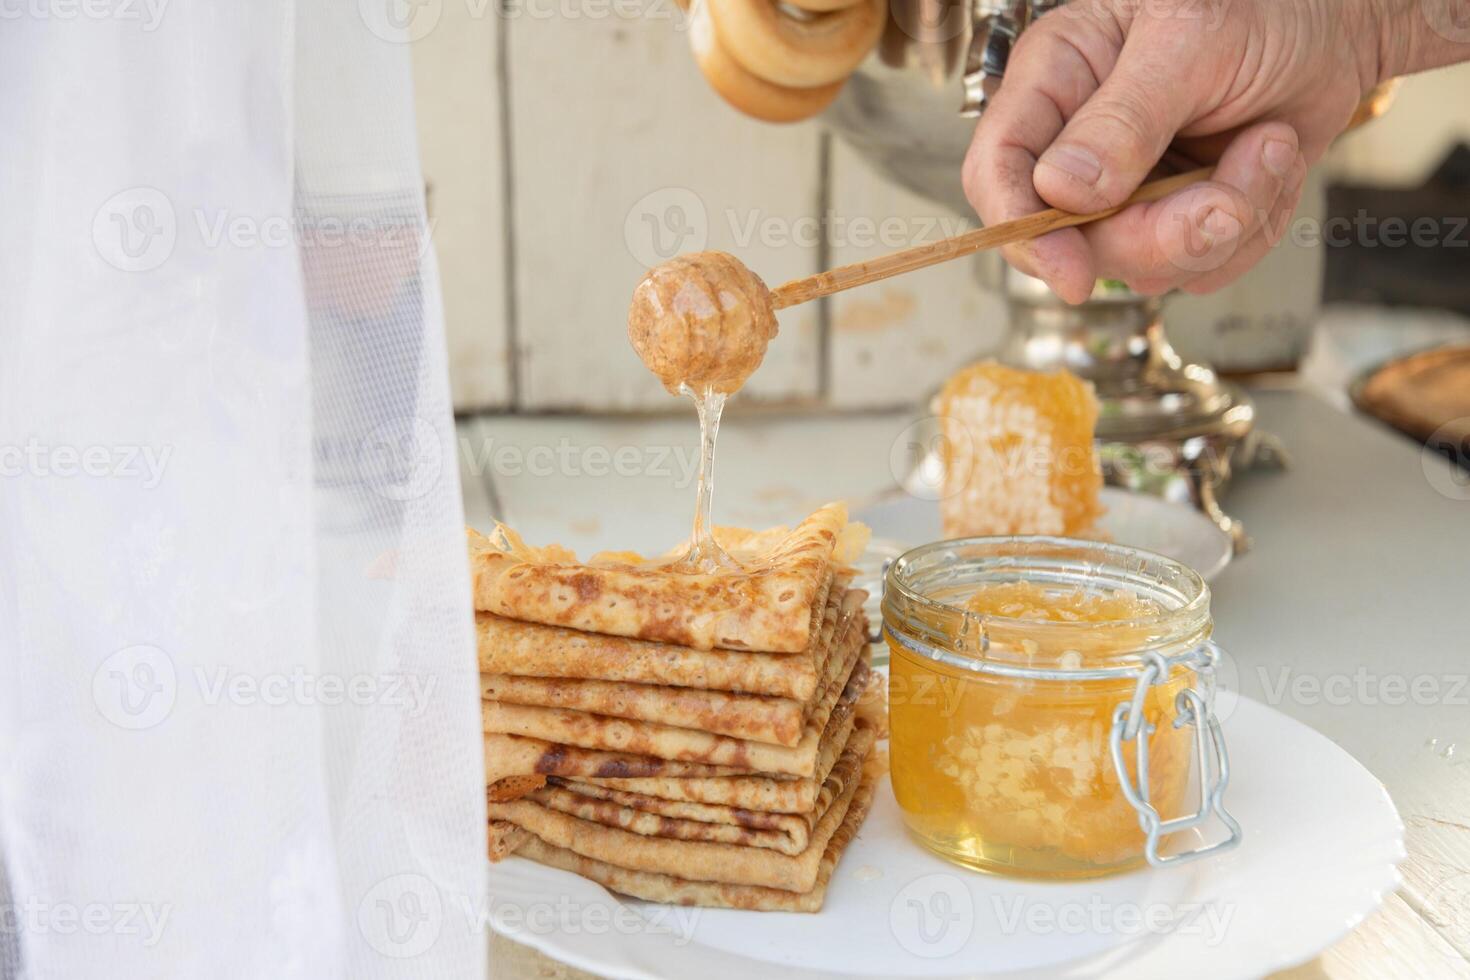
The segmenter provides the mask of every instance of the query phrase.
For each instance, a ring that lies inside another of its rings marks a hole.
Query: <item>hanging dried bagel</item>
[[[886,0],[865,0],[837,10],[816,13],[771,0],[706,0],[719,38],[729,54],[749,72],[774,84],[800,88],[831,84],[847,77],[862,61],[879,38],[886,20]]]
[[[778,85],[752,74],[733,58],[720,42],[706,3],[695,4],[690,29],[691,44],[696,62],[710,85],[726,102],[747,115],[764,121],[781,123],[799,121],[817,114],[833,101],[845,82],[846,77],[826,85],[802,88]]]
[[[882,33],[887,20],[887,0],[694,0],[691,10],[687,0],[677,1],[691,13],[691,45],[696,61],[712,88],[734,107],[752,117],[772,122],[793,122],[816,115],[832,102],[853,70],[865,59]]]

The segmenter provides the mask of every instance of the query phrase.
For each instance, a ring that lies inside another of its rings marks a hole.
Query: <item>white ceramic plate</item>
[[[1209,581],[1230,562],[1233,552],[1231,538],[1198,510],[1145,493],[1112,487],[1103,487],[1099,497],[1106,511],[1098,525],[1116,543],[1156,552],[1191,567]],[[943,538],[937,502],[898,490],[854,511],[852,517],[872,528],[876,552],[901,551]]]
[[[1087,882],[1043,884],[1014,881],[964,871],[923,850],[907,837],[886,781],[866,823],[833,876],[824,910],[814,915],[675,908],[618,898],[587,880],[516,857],[490,867],[492,927],[569,964],[601,975],[632,978],[869,977],[1072,977],[1095,976],[1221,978],[1255,977],[1308,960],[1346,934],[1398,886],[1397,864],[1404,856],[1402,824],[1382,785],[1348,754],[1314,731],[1257,702],[1238,699],[1223,720],[1234,772],[1226,803],[1245,829],[1244,843],[1231,852],[1202,862]]]

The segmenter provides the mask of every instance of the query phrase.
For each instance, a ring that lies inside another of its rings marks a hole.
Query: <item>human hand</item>
[[[1043,16],[1020,36],[999,92],[978,124],[964,167],[965,192],[986,225],[1053,207],[1082,213],[1119,205],[1149,174],[1167,150],[1187,164],[1216,163],[1214,177],[1154,203],[1133,205],[1111,218],[1006,248],[1005,257],[1020,270],[1044,279],[1063,299],[1075,303],[1088,298],[1098,277],[1119,279],[1150,296],[1174,288],[1207,293],[1237,279],[1279,241],[1299,200],[1307,167],[1321,156],[1383,72],[1381,10],[1367,0],[1076,0]]]

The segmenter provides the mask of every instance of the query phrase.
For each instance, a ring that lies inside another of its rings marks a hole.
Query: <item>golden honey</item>
[[[1116,710],[1133,699],[1142,651],[1181,652],[1209,637],[1208,596],[1199,577],[1173,562],[1117,546],[1046,538],[992,538],[943,543],[911,552],[892,567],[883,610],[890,649],[890,719],[893,788],[908,827],[921,843],[951,860],[980,870],[1031,877],[1087,877],[1141,865],[1145,839],[1137,813],[1122,793],[1109,742]],[[1174,726],[1176,696],[1196,681],[1192,670],[1178,666],[1164,682],[1148,687],[1143,701],[1150,801],[1165,819],[1179,814],[1191,804],[1192,728]],[[1138,776],[1133,743],[1124,755],[1130,780]],[[940,651],[942,657],[914,651],[916,645]],[[1087,677],[1101,670],[1118,676]],[[993,669],[977,672],[974,661]]]

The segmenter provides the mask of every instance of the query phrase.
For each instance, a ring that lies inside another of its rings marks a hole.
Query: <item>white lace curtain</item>
[[[387,0],[37,0],[5,6],[0,24],[0,876],[0,975],[32,977],[453,977],[484,975],[484,811],[476,672],[439,298],[416,154],[408,57]]]

